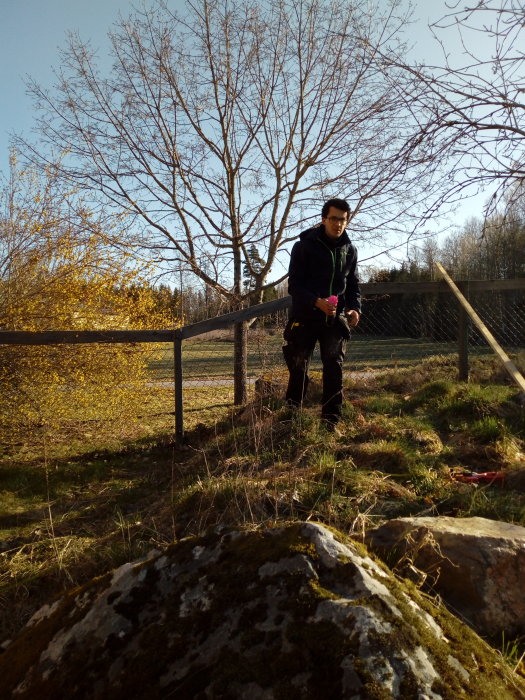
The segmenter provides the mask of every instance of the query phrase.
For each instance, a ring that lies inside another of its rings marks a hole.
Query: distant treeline
[[[411,252],[411,259],[397,268],[374,270],[369,277],[370,282],[392,283],[430,281],[436,279],[435,261],[440,261],[457,281],[525,278],[525,217],[523,211],[513,209],[504,216],[493,217],[484,223],[475,219],[469,221],[463,229],[447,238],[441,247],[429,239],[419,248],[414,247]],[[435,341],[453,341],[457,339],[459,307],[452,295],[429,293],[415,294],[398,294],[370,297],[364,302],[364,312],[358,332],[417,338],[426,337]],[[466,284],[463,291],[479,315],[500,343],[509,346],[525,346],[525,293],[523,289],[500,291],[494,290],[471,292]],[[470,342],[482,341],[474,326],[470,331]]]

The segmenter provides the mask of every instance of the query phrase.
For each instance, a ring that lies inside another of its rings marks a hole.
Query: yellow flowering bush
[[[2,193],[3,210],[0,216],[0,329],[32,331],[55,330],[91,330],[161,328],[173,328],[178,324],[165,309],[160,308],[154,291],[146,281],[147,266],[130,261],[129,249],[123,252],[113,245],[117,232],[103,235],[100,222],[83,206],[74,192],[65,192],[50,172],[39,178],[34,172],[17,171],[14,162],[12,174]],[[8,443],[24,440],[43,426],[47,430],[82,421],[119,421],[137,413],[143,404],[149,387],[147,365],[152,356],[152,346],[141,344],[99,344],[36,345],[0,345],[0,436]]]

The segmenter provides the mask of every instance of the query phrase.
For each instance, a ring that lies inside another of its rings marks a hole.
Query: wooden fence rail
[[[183,435],[183,386],[182,341],[212,331],[226,328],[234,324],[274,313],[289,308],[291,304],[291,297],[287,297],[246,308],[172,330],[138,330],[44,331],[36,332],[0,330],[0,344],[25,345],[41,345],[99,343],[173,343],[174,349],[175,425],[176,438],[180,439]],[[434,293],[452,295],[450,287],[444,279],[437,281],[396,283],[367,283],[361,284],[362,297],[383,296],[401,294],[413,294]],[[500,291],[525,289],[525,278],[511,280],[463,281],[455,281],[457,286],[466,297],[469,293],[483,291]],[[460,304],[458,339],[460,378],[464,379],[468,378],[468,351],[465,318]]]

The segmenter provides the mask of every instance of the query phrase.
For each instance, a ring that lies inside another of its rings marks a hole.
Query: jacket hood
[[[323,224],[310,228],[302,232],[299,236],[300,240],[314,240],[321,235],[325,235],[325,228]],[[336,247],[339,247],[341,245],[352,244],[345,228],[344,231],[337,241]]]

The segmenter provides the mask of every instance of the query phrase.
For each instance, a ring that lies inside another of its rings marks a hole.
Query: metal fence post
[[[175,436],[177,441],[182,441],[184,434],[183,403],[183,382],[182,359],[182,334],[176,332],[174,340],[174,386],[175,408]]]

